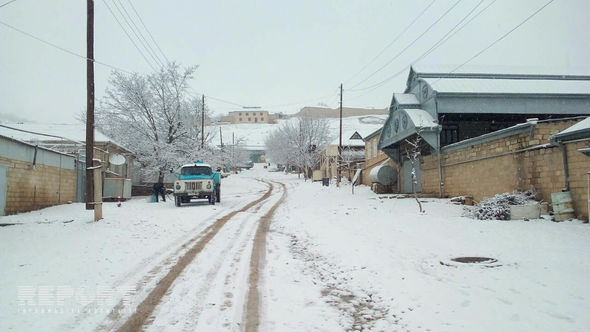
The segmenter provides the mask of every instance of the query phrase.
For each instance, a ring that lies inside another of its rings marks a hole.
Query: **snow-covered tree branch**
[[[309,177],[311,169],[319,163],[322,153],[328,145],[330,140],[328,122],[324,119],[305,117],[301,117],[294,121],[288,121],[268,136],[265,141],[267,157],[274,162],[286,165],[294,165],[304,170],[306,177]]]

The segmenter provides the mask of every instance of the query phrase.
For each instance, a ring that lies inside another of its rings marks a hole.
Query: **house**
[[[74,157],[81,165],[85,165],[85,138],[86,130],[84,124],[49,124],[27,123],[3,123],[0,127],[0,134],[41,147],[57,151]],[[94,158],[101,160],[103,164],[103,198],[108,199],[120,197],[131,198],[131,187],[133,183],[138,183],[139,177],[134,166],[135,158],[132,152],[95,129]],[[75,201],[81,202],[85,201],[85,172],[80,172],[78,175]]]
[[[551,141],[551,137],[565,130],[590,114],[590,76],[497,74],[455,73],[425,73],[412,68],[407,81],[407,87],[403,94],[394,93],[390,108],[390,115],[383,128],[378,147],[393,160],[400,169],[400,190],[405,193],[414,191],[439,196],[472,195],[476,201],[497,193],[536,188],[539,198],[549,202],[553,193],[569,189],[566,185],[568,169],[577,165],[565,164],[561,161],[574,159],[578,163],[587,158],[576,150],[584,147],[587,142],[578,142],[560,145]],[[410,148],[406,141],[421,138],[422,142],[419,149],[421,153],[420,162],[412,166],[406,154]],[[578,215],[587,218],[587,207],[578,207],[584,198],[572,191]],[[413,173],[417,178],[416,185],[412,180]]]
[[[370,178],[370,174],[372,170],[376,167],[380,166],[385,165],[391,166],[397,169],[397,165],[381,150],[379,150],[378,145],[382,129],[381,128],[364,137],[365,149],[365,161],[362,173],[362,184],[371,186],[373,184]]]
[[[341,175],[350,180],[353,178],[356,169],[361,169],[365,159],[365,155],[364,151],[365,145],[361,134],[355,130],[356,131],[343,133],[341,161]],[[335,138],[322,155],[319,167],[319,172],[315,171],[314,180],[320,180],[325,177],[330,178],[336,177],[338,172],[338,164],[339,138]]]
[[[31,211],[54,205],[75,201],[77,177],[77,173],[84,171],[85,167],[80,169],[75,157],[56,151],[21,141],[0,134],[0,216]]]

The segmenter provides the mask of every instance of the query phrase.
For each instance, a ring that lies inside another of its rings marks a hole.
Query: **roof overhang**
[[[550,137],[550,141],[553,143],[557,143],[567,141],[590,138],[590,117],[588,117],[583,120],[572,126]]]
[[[427,112],[421,109],[397,109],[387,120],[382,131],[379,142],[379,149],[385,152],[392,159],[399,163],[399,144],[405,139],[415,134],[420,136],[431,146],[436,150],[440,149],[438,136],[441,128],[435,119]]]

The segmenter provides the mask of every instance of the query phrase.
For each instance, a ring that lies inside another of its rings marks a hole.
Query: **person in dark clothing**
[[[161,182],[156,182],[158,183],[154,183],[152,188],[153,190],[153,192],[156,198],[156,202],[158,202],[158,195],[161,195],[162,199],[162,201],[166,201],[165,197],[166,193],[164,184]]]

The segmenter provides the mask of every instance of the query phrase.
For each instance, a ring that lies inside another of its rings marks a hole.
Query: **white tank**
[[[369,176],[372,183],[379,183],[386,186],[391,185],[397,182],[398,173],[397,175],[397,169],[391,166],[387,165],[382,165],[376,167],[371,170]]]

